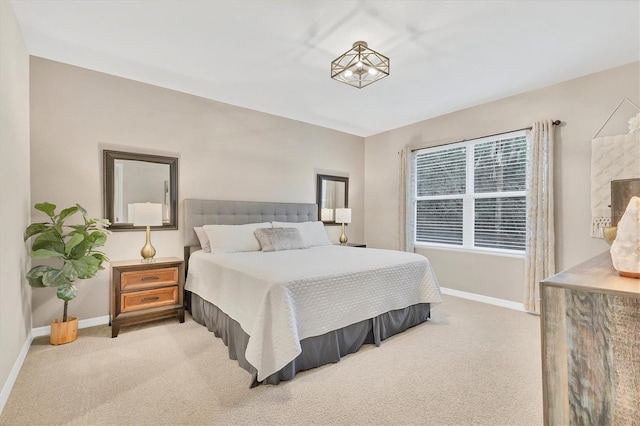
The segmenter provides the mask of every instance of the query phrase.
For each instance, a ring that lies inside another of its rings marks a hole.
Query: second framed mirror
[[[317,194],[318,218],[325,224],[337,224],[335,221],[335,208],[348,208],[348,200],[349,178],[347,177],[319,174],[317,176]]]

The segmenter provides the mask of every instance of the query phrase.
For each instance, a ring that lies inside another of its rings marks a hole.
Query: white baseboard
[[[34,338],[42,336],[50,335],[51,330],[51,326],[42,326],[44,327],[33,328],[27,337],[10,373],[0,393],[0,414],[2,412],[17,378],[28,352]],[[78,323],[78,328],[86,328],[94,326],[109,324],[109,315],[105,316],[92,318],[84,320],[80,320]]]
[[[524,308],[523,303],[506,300],[462,291],[448,288],[440,287],[442,293],[458,297],[476,301],[493,305],[515,310],[523,312],[526,312]]]
[[[79,320],[78,325],[79,329],[102,325],[109,323],[109,315],[98,317],[83,320]],[[42,326],[44,327],[33,328],[32,331],[33,338],[38,337],[50,335],[51,331],[51,326]]]
[[[33,339],[33,331],[27,337],[21,350],[0,393],[0,415],[3,410],[23,364],[25,360]]]

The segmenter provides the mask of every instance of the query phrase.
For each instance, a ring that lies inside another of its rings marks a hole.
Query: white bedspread
[[[307,249],[272,252],[251,252],[214,254],[197,251],[190,256],[186,289],[211,302],[236,321],[250,337],[245,355],[247,360],[257,369],[259,381],[280,370],[301,352],[300,339],[317,336],[381,314],[391,310],[404,308],[419,303],[439,303],[442,299],[435,275],[427,259],[421,255],[398,251],[335,246],[320,246]]]

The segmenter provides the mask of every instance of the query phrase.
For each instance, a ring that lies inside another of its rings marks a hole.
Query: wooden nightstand
[[[183,301],[184,283],[184,261],[173,256],[172,258],[160,258],[152,263],[141,263],[141,260],[119,261],[111,262],[110,307],[110,324],[112,328],[112,337],[117,337],[121,326],[146,322],[175,316],[179,319],[180,323],[184,323],[184,305]]]
[[[351,247],[366,248],[366,244],[356,243],[351,243],[347,242],[346,244],[339,244],[344,246]]]

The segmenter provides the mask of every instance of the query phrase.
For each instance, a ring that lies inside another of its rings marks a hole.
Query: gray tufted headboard
[[[185,199],[183,203],[184,237],[185,255],[188,247],[199,247],[200,244],[193,228],[209,224],[242,224],[277,221],[286,222],[318,221],[318,209],[316,204],[302,203],[288,203],[241,201],[211,200]]]

